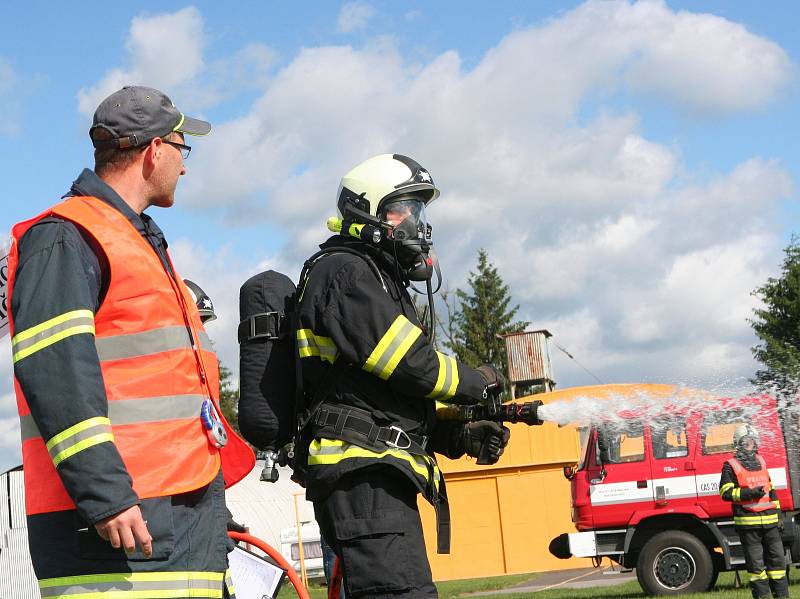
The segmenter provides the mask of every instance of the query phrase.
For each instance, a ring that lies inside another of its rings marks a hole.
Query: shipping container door
[[[654,500],[649,461],[651,456],[645,440],[643,421],[639,418],[633,418],[599,428],[597,433],[595,453],[596,461],[587,470],[587,474],[590,478],[590,495],[595,528],[606,528],[626,525],[634,511],[652,509]]]

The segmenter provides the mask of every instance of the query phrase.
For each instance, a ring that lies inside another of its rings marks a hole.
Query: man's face
[[[398,202],[389,205],[385,212],[385,221],[393,226],[397,226],[409,217],[412,213],[410,208],[405,202]]]
[[[179,177],[186,173],[183,157],[179,148],[163,142],[159,146],[159,160],[156,170],[153,174],[153,181],[154,191],[152,204],[161,207],[171,207],[175,201],[175,192]],[[163,138],[163,140],[183,144],[184,138],[183,134],[173,132]]]
[[[756,444],[754,440],[750,437],[744,437],[741,444],[745,451],[752,451],[756,448]]]

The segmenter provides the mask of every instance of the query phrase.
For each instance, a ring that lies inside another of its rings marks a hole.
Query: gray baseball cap
[[[156,89],[140,86],[127,86],[105,98],[96,109],[89,135],[95,148],[99,149],[136,147],[145,145],[155,138],[165,136],[172,132],[202,136],[210,132],[212,126],[208,122],[189,117],[180,112],[165,94]],[[95,140],[94,132],[102,128],[112,135],[111,139]]]

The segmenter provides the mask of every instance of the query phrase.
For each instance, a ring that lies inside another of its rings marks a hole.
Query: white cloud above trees
[[[750,292],[772,270],[782,242],[773,215],[793,192],[792,180],[780,164],[756,155],[727,172],[687,173],[679,145],[646,137],[637,98],[654,97],[677,112],[718,119],[768,107],[789,86],[795,65],[778,45],[718,16],[671,10],[662,0],[589,2],[540,24],[510,32],[469,69],[454,50],[423,61],[408,56],[389,38],[377,36],[363,45],[306,47],[264,79],[264,92],[241,117],[219,123],[193,158],[182,200],[197,210],[223,210],[233,236],[238,225],[262,222],[287,232],[289,240],[278,256],[242,257],[241,281],[226,280],[215,299],[223,313],[235,309],[234,291],[258,261],[273,260],[296,266],[326,234],[323,222],[334,210],[334,195],[340,174],[372,154],[390,151],[411,154],[430,170],[443,193],[431,210],[437,247],[450,287],[463,285],[478,248],[485,247],[521,304],[520,316],[547,327],[610,380],[697,378],[697,357],[718,359],[713,376],[733,376],[753,368],[748,349],[753,339],[745,319],[754,305]],[[133,23],[129,43],[133,72],[186,89],[215,85],[204,70],[202,16],[193,8]],[[184,35],[193,68],[181,71],[149,59],[139,43],[170,18]],[[235,316],[223,316],[215,326],[231,338],[221,346],[225,363],[235,362]],[[349,29],[375,16],[370,10],[358,14],[352,2]],[[613,97],[627,93],[626,109],[615,108]],[[107,89],[110,75],[91,90]],[[580,374],[566,363],[565,378]]]

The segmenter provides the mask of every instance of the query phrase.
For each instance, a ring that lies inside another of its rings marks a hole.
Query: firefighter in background
[[[173,267],[162,232],[145,210],[151,206],[170,207],[189,152],[183,135],[206,135],[211,125],[183,115],[162,91],[138,86],[120,89],[98,106],[89,134],[95,149],[95,169],[82,172],[62,202],[31,219],[13,226],[9,266],[10,312],[15,384],[21,427],[29,546],[42,597],[170,597],[174,598],[234,596],[227,571],[227,553],[233,547],[226,533],[224,487],[241,479],[254,466],[254,455],[219,416],[218,362],[190,292]]]
[[[733,503],[734,524],[739,534],[743,548],[753,597],[757,599],[773,597],[780,598],[789,597],[788,583],[782,535],[781,513],[777,493],[772,485],[764,458],[758,452],[759,435],[755,428],[748,424],[742,424],[734,430],[733,441],[735,452],[734,457],[724,462],[719,488],[722,499]]]
[[[425,333],[407,289],[412,280],[428,285],[434,268],[431,250],[431,231],[424,208],[440,194],[427,170],[407,156],[383,154],[361,163],[343,177],[337,196],[341,232],[320,246],[328,253],[317,257],[301,289],[297,341],[308,408],[300,421],[307,441],[297,445],[295,455],[299,465],[307,464],[305,483],[321,532],[340,560],[348,599],[367,597],[419,598],[437,596],[427,557],[416,497],[421,491],[437,510],[439,552],[449,552],[449,521],[444,482],[433,456],[434,450],[455,459],[465,453],[476,457],[487,447],[492,464],[498,460],[509,438],[509,430],[494,422],[436,424],[436,400],[474,404],[485,400],[487,392],[502,385],[502,377],[488,365],[475,370],[434,349],[429,330]]]

